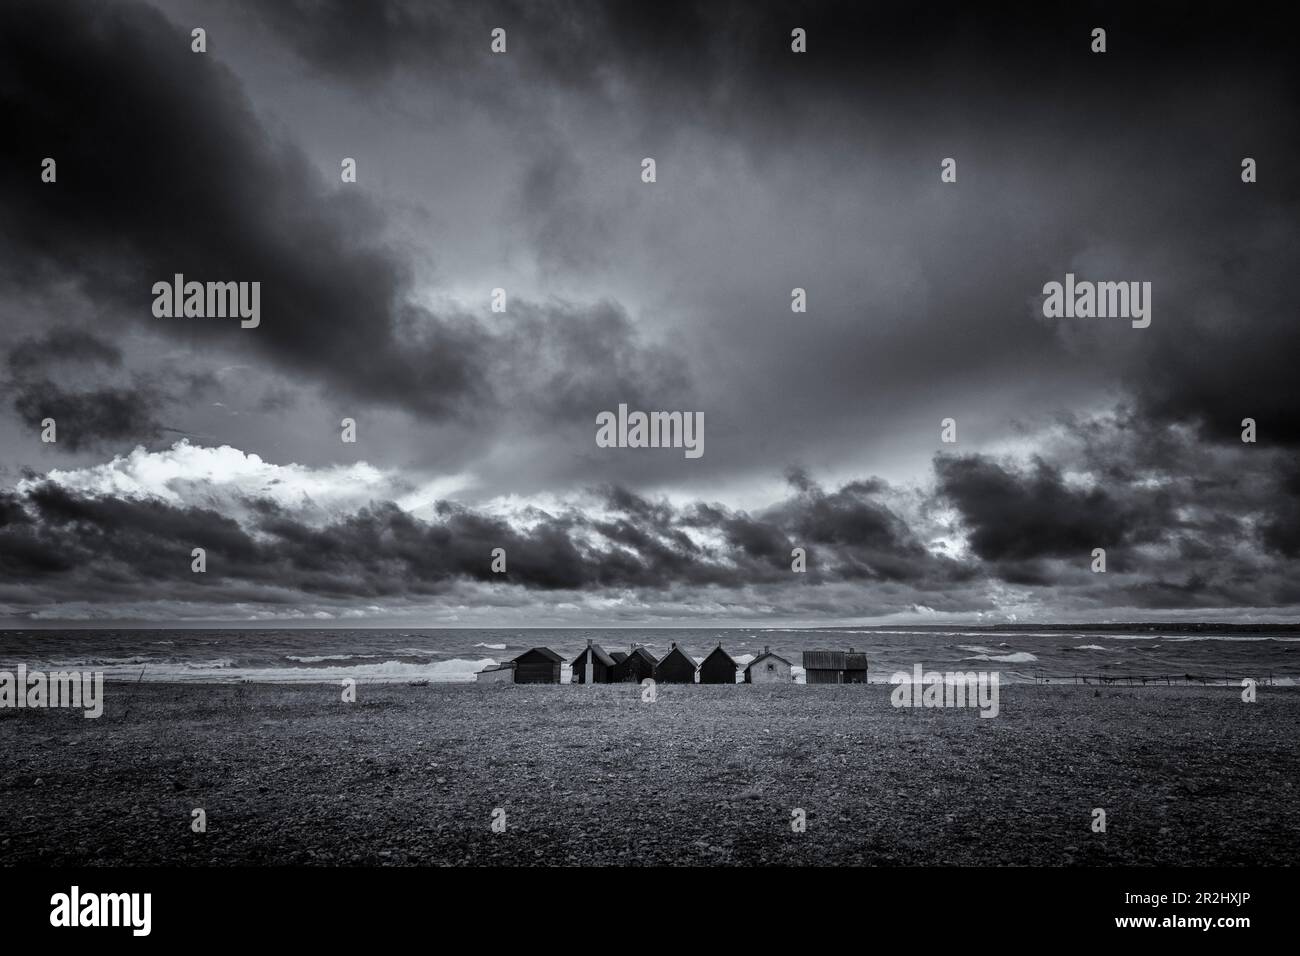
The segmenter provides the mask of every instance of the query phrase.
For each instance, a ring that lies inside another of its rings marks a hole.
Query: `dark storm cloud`
[[[919,581],[929,577],[952,580],[969,576],[971,571],[951,561],[931,556],[909,527],[879,497],[888,487],[878,479],[852,481],[831,492],[826,492],[802,470],[794,469],[786,475],[797,494],[761,514],[766,523],[787,530],[795,543],[818,555],[817,561],[829,563],[833,576],[859,580]],[[740,542],[754,541],[754,527],[742,527]],[[756,540],[763,542],[766,536],[761,533]]]
[[[46,417],[54,419],[57,429],[55,449],[74,452],[120,442],[133,443],[156,439],[164,429],[156,417],[162,396],[146,384],[125,388],[98,388],[87,391],[66,391],[52,380],[25,382],[17,387],[12,406],[19,418],[38,428]]]
[[[55,421],[56,441],[48,446],[56,451],[73,453],[85,450],[151,442],[168,430],[160,420],[165,410],[178,402],[195,400],[214,386],[212,375],[167,367],[148,375],[119,376],[123,354],[117,346],[83,330],[60,325],[41,335],[18,340],[8,352],[8,378],[0,382],[0,393],[9,397],[16,416],[35,432],[47,417]]]
[[[33,369],[42,369],[54,364],[67,363],[78,364],[82,363],[97,364],[118,367],[122,362],[122,352],[115,344],[103,340],[90,333],[68,326],[60,326],[48,331],[45,335],[29,338],[18,343],[10,349],[7,360],[11,376],[21,378],[31,374]]]
[[[1265,544],[1275,552],[1290,559],[1300,558],[1300,454],[1291,458],[1278,476],[1279,493],[1264,523],[1262,533]]]
[[[156,417],[164,395],[156,387],[139,381],[127,386],[85,384],[87,375],[95,376],[97,367],[118,368],[122,361],[121,351],[115,345],[75,328],[59,326],[41,336],[20,340],[8,353],[9,378],[0,384],[0,392],[9,394],[15,414],[33,429],[41,429],[44,419],[53,419],[57,430],[53,449],[74,452],[120,441],[146,441],[158,436],[162,428]],[[84,387],[71,389],[60,384],[55,378],[80,382]]]
[[[990,562],[1023,561],[1046,557],[1087,556],[1093,548],[1156,540],[1172,521],[1170,500],[1158,490],[1139,497],[1126,488],[1129,500],[1120,499],[1101,486],[1085,489],[1069,487],[1058,469],[1038,458],[1027,471],[1018,470],[981,455],[938,457],[935,462],[938,494],[952,501],[970,529],[969,546],[981,558]]]
[[[84,494],[45,481],[0,501],[0,541],[6,578],[65,593],[65,599],[133,598],[163,587],[172,597],[191,589],[238,583],[269,584],[301,597],[370,598],[437,593],[458,581],[494,582],[534,590],[633,588],[651,591],[714,585],[730,588],[789,583],[792,542],[808,549],[808,579],[814,583],[904,581],[918,588],[936,588],[971,575],[953,562],[929,556],[873,493],[871,483],[856,483],[829,493],[806,480],[792,496],[757,517],[702,503],[680,509],[614,487],[603,494],[607,517],[591,517],[573,509],[554,514],[532,509],[521,525],[443,501],[427,521],[387,502],[375,504],[321,526],[305,525],[300,517],[266,500],[252,501],[252,518],[245,524],[212,509],[160,501]],[[191,547],[207,548],[208,574],[194,576],[189,569]],[[509,573],[497,576],[490,569],[493,548],[505,548]],[[701,545],[690,536],[701,531],[717,535]],[[773,546],[753,547],[759,538]]]
[[[1242,266],[1232,286],[1230,311],[1189,335],[1162,335],[1155,349],[1147,356],[1131,383],[1140,411],[1155,420],[1193,424],[1207,440],[1240,445],[1244,419],[1254,419],[1260,443],[1300,447],[1300,392],[1294,385],[1296,355],[1300,355],[1300,325],[1295,320],[1300,299],[1289,285],[1295,269],[1294,251],[1300,243],[1300,230],[1291,230],[1277,247],[1257,251],[1258,260]]]
[[[341,0],[288,0],[272,4],[230,0],[227,5],[259,18],[304,60],[337,78],[370,85],[402,69],[431,70],[475,96],[519,102],[510,84],[481,83],[474,75],[495,71],[599,98],[618,97],[631,85],[647,106],[658,100],[664,113],[708,112],[723,123],[735,115],[769,113],[771,120],[810,91],[848,99],[861,95],[856,82],[905,76],[912,86],[934,87],[963,71],[971,83],[1020,85],[1026,73],[1037,74],[1037,95],[1051,96],[1062,86],[1077,90],[1076,71],[1090,68],[1089,31],[1103,24],[1113,36],[1105,66],[1091,79],[1112,90],[1133,92],[1133,77],[1153,80],[1152,71],[1210,61],[1242,67],[1257,65],[1261,56],[1288,53],[1289,43],[1264,17],[1217,19],[1211,30],[1173,1],[1123,9],[1104,3],[1075,4],[1067,14],[1040,4],[1002,4],[992,7],[956,2],[929,3],[921,10],[901,5],[868,7],[846,0],[797,4],[743,0],[667,0],[657,3],[604,3],[597,0],[508,0],[471,4],[381,0],[360,6]],[[489,30],[504,27],[510,36],[508,57],[489,53]],[[791,29],[807,30],[809,55],[790,57]],[[686,100],[667,92],[693,94]]]
[[[819,416],[790,423],[771,405],[755,408],[782,443],[843,440],[835,412],[886,393],[916,395],[915,381],[961,382],[991,394],[1003,369],[1018,383],[1115,376],[1140,414],[1158,423],[1191,423],[1211,440],[1232,440],[1244,416],[1256,417],[1270,442],[1300,441],[1300,417],[1287,363],[1300,346],[1290,274],[1298,187],[1284,171],[1297,146],[1296,77],[1288,38],[1264,17],[1189,17],[1178,4],[1078,4],[1065,13],[1044,5],[872,7],[851,3],[517,3],[432,5],[391,0],[358,10],[343,3],[232,4],[266,23],[308,63],[337,80],[371,87],[407,71],[455,90],[457,97],[522,120],[529,161],[521,179],[517,212],[541,265],[580,272],[602,261],[616,212],[589,196],[573,129],[547,127],[548,107],[561,100],[579,114],[617,115],[619,132],[649,144],[701,135],[738,145],[755,169],[806,161],[808,200],[818,201],[814,179],[861,160],[919,208],[918,225],[895,238],[904,255],[886,269],[914,275],[897,296],[878,301],[843,285],[833,268],[815,278],[820,333],[791,344],[784,328],[751,325],[749,314],[785,291],[751,272],[746,284],[718,282],[717,301],[697,302],[723,349],[735,347],[756,379],[789,373]],[[1067,355],[1058,340],[1076,332],[1035,321],[1032,312],[1041,283],[1061,276],[1079,258],[1092,268],[1156,279],[1156,325],[1142,333],[1086,339]],[[943,208],[927,205],[938,149],[953,150],[978,190],[1005,189],[994,208],[969,193],[946,197]],[[1248,187],[1237,176],[1242,155],[1256,156],[1266,174]],[[492,56],[487,32],[497,25],[509,30],[509,54]],[[809,54],[791,55],[788,33],[795,24],[809,31]],[[1109,31],[1108,53],[1091,54],[1088,32],[1099,24]],[[792,271],[817,274],[794,245],[787,251]]]
[[[419,305],[409,255],[385,244],[387,207],[339,184],[258,120],[302,99],[240,84],[219,53],[191,54],[187,27],[143,6],[53,1],[0,8],[0,102],[10,148],[0,166],[0,281],[33,299],[76,281],[101,308],[94,337],[61,328],[8,348],[9,401],[25,423],[58,418],[61,450],[151,439],[178,401],[207,387],[177,371],[133,376],[115,336],[127,321],[212,351],[260,351],[294,388],[264,392],[263,408],[283,409],[309,386],[439,419],[496,417],[536,442],[477,490],[559,474],[555,484],[609,479],[538,422],[589,427],[596,409],[678,407],[695,398],[679,349],[706,373],[711,453],[700,465],[752,478],[799,459],[858,475],[861,444],[882,459],[900,434],[932,433],[941,414],[959,413],[964,442],[980,412],[1031,384],[1069,409],[1121,408],[1116,422],[1069,422],[1067,448],[1034,435],[1027,463],[977,454],[938,457],[924,517],[955,511],[952,530],[905,518],[897,488],[872,477],[825,488],[796,469],[786,498],[760,510],[702,501],[679,507],[620,486],[606,492],[601,514],[536,511],[524,525],[446,502],[425,520],[383,501],[322,526],[263,501],[244,522],[204,507],[81,495],[50,484],[0,498],[0,598],[23,605],[214,595],[225,602],[389,599],[454,593],[461,585],[544,597],[562,592],[780,604],[831,615],[905,610],[913,603],[963,613],[1036,594],[1051,608],[1201,608],[1298,604],[1300,411],[1291,366],[1300,349],[1293,276],[1300,194],[1286,167],[1298,144],[1292,39],[1265,16],[1212,18],[1173,3],[1075,8],[733,3],[233,3],[327,79],[318,108],[378,97],[391,120],[429,90],[441,136],[493,125],[494,175],[540,271],[551,278],[593,277],[697,317],[670,351],[622,305],[597,293],[582,304],[512,300],[506,318]],[[1155,281],[1152,328],[1041,321],[1037,291],[1070,268],[1088,277]],[[173,275],[262,281],[262,327],[151,317],[149,286]],[[632,149],[630,184],[643,149],[666,158],[664,189],[623,193],[602,164]],[[811,287],[812,313],[793,326],[786,297],[795,282]],[[937,184],[937,159],[960,156],[961,187]],[[653,485],[656,463],[623,457],[633,463],[624,480]],[[1090,55],[1086,38],[1095,24],[1109,29],[1110,53]],[[189,547],[209,547],[210,574],[189,574]],[[473,163],[480,140],[468,135],[446,161]],[[492,26],[511,31],[506,58],[487,51]],[[809,30],[809,55],[788,52],[793,25]],[[966,541],[957,559],[936,554],[940,535]],[[1239,181],[1244,155],[1260,159],[1260,183]],[[507,548],[509,575],[490,574],[491,548]],[[1108,549],[1108,575],[1087,570],[1092,547]],[[1260,444],[1239,442],[1242,417],[1259,421]],[[38,180],[43,156],[59,159],[58,184]],[[808,549],[808,575],[790,573],[793,547]],[[473,437],[494,452],[509,444],[482,427]],[[996,442],[1007,422],[979,423]]]
[[[1287,551],[1296,529],[1300,483],[1291,452],[1249,446],[1247,451],[1206,443],[1195,429],[1175,429],[1140,415],[1121,415],[1104,420],[1062,423],[1066,443],[1042,446],[1041,454],[1025,464],[984,455],[937,456],[934,505],[949,504],[957,510],[961,529],[983,575],[1049,595],[1054,605],[1091,607],[1095,614],[1117,606],[1145,610],[1284,606],[1294,603],[1295,554]],[[1092,548],[1106,549],[1107,574],[1091,572]],[[1082,480],[1066,480],[1067,471]]]
[[[376,208],[353,192],[327,189],[299,149],[273,140],[259,124],[235,77],[213,56],[192,54],[188,34],[148,8],[128,3],[107,5],[60,1],[6,4],[0,14],[0,104],[6,117],[6,137],[25,149],[10,151],[0,172],[3,276],[16,289],[35,289],[70,276],[109,313],[136,318],[156,332],[185,338],[200,346],[259,350],[278,364],[338,392],[437,418],[510,402],[512,374],[536,352],[558,351],[563,359],[575,348],[568,313],[559,305],[535,307],[511,332],[494,336],[469,314],[436,314],[410,301],[410,266],[378,239],[383,221]],[[152,318],[151,284],[179,272],[191,279],[261,281],[261,326],[246,330],[222,320]],[[630,327],[610,304],[603,311],[601,353],[624,363],[633,346]],[[38,172],[44,155],[58,160],[58,183],[41,183]],[[588,387],[602,366],[585,370]]]
[[[775,604],[785,613],[879,614],[921,607],[961,613],[996,609],[991,584],[1072,612],[1104,613],[1106,608],[1177,609],[1281,606],[1297,597],[1290,564],[1267,555],[1294,547],[1294,515],[1277,514],[1257,532],[1252,527],[1277,490],[1267,479],[1247,476],[1234,499],[1229,457],[1207,462],[1203,484],[1146,474],[1104,489],[1074,487],[1058,469],[1040,460],[1022,467],[976,455],[935,459],[938,482],[930,507],[954,505],[967,534],[970,557],[951,558],[929,549],[893,504],[898,492],[877,479],[861,479],[830,490],[793,469],[788,495],[765,509],[747,513],[712,501],[676,505],[615,486],[600,492],[597,508],[528,509],[508,519],[444,500],[424,518],[382,501],[319,524],[264,498],[247,500],[247,516],[238,519],[210,507],[79,492],[47,480],[0,498],[0,598],[17,608],[71,601],[95,604],[158,600],[256,602],[302,607],[318,601],[404,602],[455,598],[466,587],[490,587],[475,602],[557,601],[556,594],[618,595],[615,611],[629,595],[661,609],[701,604],[759,608]],[[1108,575],[1092,574],[1087,566],[1094,546],[1108,548]],[[190,548],[207,548],[208,574],[189,573]],[[791,572],[791,550],[799,546],[807,552],[807,574]],[[507,574],[490,571],[494,548],[506,549]]]

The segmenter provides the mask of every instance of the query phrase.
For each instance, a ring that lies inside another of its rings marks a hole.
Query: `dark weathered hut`
[[[844,683],[867,683],[868,662],[866,653],[855,652],[851,646],[845,656]]]
[[[548,648],[541,647],[531,649],[515,658],[513,662],[515,666],[515,683],[523,684],[532,683],[559,683],[560,679],[562,660],[561,656]]]
[[[657,683],[695,683],[697,667],[694,659],[685,649],[675,642],[672,642],[670,652],[656,665],[653,676]]]
[[[643,647],[635,644],[622,660],[616,661],[613,678],[614,682],[631,682],[638,683],[643,679],[653,677],[657,659]]]
[[[612,681],[615,661],[601,646],[588,639],[586,648],[571,663],[573,683],[606,683]]]
[[[789,683],[792,679],[791,662],[771,652],[770,647],[765,647],[764,652],[747,665],[744,672],[744,683]]]
[[[706,657],[699,667],[699,682],[703,684],[735,684],[738,665],[723,649],[720,642],[715,650]]]
[[[802,656],[808,684],[819,684],[866,683],[868,667],[867,655],[850,649],[846,651],[804,651]]]

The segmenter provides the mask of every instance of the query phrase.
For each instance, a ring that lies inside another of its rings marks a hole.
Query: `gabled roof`
[[[748,670],[761,661],[770,658],[780,661],[787,666],[792,666],[790,661],[772,652],[765,652],[754,659],[746,666],[745,670]]]
[[[516,663],[531,654],[539,654],[554,663],[562,663],[563,660],[559,654],[546,647],[534,647],[515,658]]]
[[[607,666],[614,666],[617,661],[599,645],[593,643],[587,647],[583,648],[582,652],[574,659],[573,663],[576,664],[583,659],[588,650],[592,651],[596,660]]]
[[[736,662],[719,644],[715,649],[706,656],[703,663],[706,663],[710,660],[719,655],[734,666],[739,667]]]
[[[478,673],[483,673],[500,670],[512,669],[516,666],[514,661],[502,662],[504,663],[494,664],[486,667]]]
[[[863,652],[846,651],[804,650],[802,654],[804,669],[823,670],[864,670],[868,668],[867,654]]]
[[[642,646],[638,646],[632,650],[628,656],[637,656],[645,660],[652,665],[656,665],[658,661],[647,649]]]
[[[804,650],[802,654],[803,665],[805,669],[822,670],[842,670],[846,668],[845,659],[846,655],[844,651]]]
[[[694,657],[681,645],[674,642],[670,650],[663,659],[658,662],[662,664],[675,654],[679,654],[693,667],[697,667]]]
[[[620,663],[626,659],[628,655],[626,652],[618,651],[614,651],[609,654],[615,664]]]

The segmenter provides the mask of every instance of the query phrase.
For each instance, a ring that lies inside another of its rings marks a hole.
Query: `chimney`
[[[770,653],[770,646],[765,645],[764,648],[764,653],[765,655]]]
[[[670,647],[671,650],[675,650],[677,648],[677,644],[674,640],[674,642],[671,642]]]
[[[587,639],[587,646],[590,647],[594,644],[592,639]]]

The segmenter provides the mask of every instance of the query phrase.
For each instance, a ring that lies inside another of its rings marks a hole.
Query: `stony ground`
[[[886,686],[660,687],[657,702],[644,704],[635,686],[360,685],[357,703],[343,704],[338,686],[201,685],[109,685],[105,716],[95,721],[67,711],[0,710],[0,859],[6,864],[781,864],[1291,864],[1300,845],[1300,690],[1263,687],[1256,704],[1243,704],[1236,688],[1165,688],[1003,687],[1000,717],[981,720],[974,711],[894,709]],[[207,833],[190,830],[194,808],[206,810]],[[1106,833],[1092,832],[1093,808],[1106,811]],[[792,832],[794,809],[806,811],[807,832]],[[505,813],[505,832],[490,827],[497,807]]]

